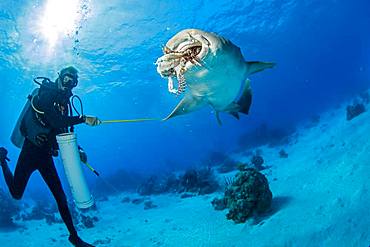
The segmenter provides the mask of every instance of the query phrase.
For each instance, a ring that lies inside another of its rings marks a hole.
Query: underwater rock
[[[107,245],[111,243],[112,239],[107,237],[105,238],[107,239],[103,239],[97,240],[93,243],[95,246],[98,245]]]
[[[281,149],[279,153],[279,157],[282,158],[288,158],[288,153],[283,149]]]
[[[46,201],[36,201],[35,205],[34,205],[29,213],[26,213],[22,214],[22,219],[23,221],[34,220],[40,220],[45,219],[48,225],[51,225],[57,223],[62,223],[61,219],[57,217],[58,211],[54,203],[53,203]]]
[[[180,198],[184,198],[182,199],[187,198],[194,197],[194,194],[188,193],[184,193],[182,194],[181,194]]]
[[[188,192],[195,193],[199,195],[210,194],[220,188],[215,177],[212,169],[208,167],[209,168],[195,169],[190,169],[186,171],[183,175],[178,177],[174,174],[171,174],[160,177],[156,176],[152,176],[141,185],[138,189],[138,193],[141,195],[153,195],[165,193],[179,193]]]
[[[347,108],[347,120],[349,121],[361,114],[365,112],[366,110],[364,104],[360,103],[355,103],[351,105],[348,105]]]
[[[144,198],[135,198],[137,199],[133,199],[131,202],[136,205],[143,203],[145,200]]]
[[[94,223],[99,221],[99,219],[95,216],[90,216],[81,214],[80,217],[81,217],[81,221],[82,225],[86,228],[93,228],[95,226]]]
[[[223,210],[227,208],[227,200],[224,198],[220,199],[216,198],[214,198],[211,203],[213,206],[215,210]]]
[[[121,201],[121,203],[129,203],[130,202],[130,198],[128,197],[124,197]]]
[[[19,214],[20,210],[20,209],[14,201],[1,189],[0,190],[0,228],[11,228],[15,226],[14,222],[13,221],[13,217],[15,217]]]
[[[155,205],[152,201],[145,201],[144,206],[144,210],[152,209],[157,207],[159,206]]]
[[[240,172],[236,174],[232,184],[227,187],[224,194],[224,198],[219,199],[215,198],[212,202],[213,207],[217,210],[230,209],[226,216],[226,218],[232,220],[236,223],[243,223],[255,213],[265,213],[271,206],[272,196],[267,179],[264,175],[255,169],[251,168],[241,168]]]
[[[97,212],[96,207],[95,207],[88,209],[84,209],[82,210],[77,208],[74,204],[70,203],[69,202],[69,207],[72,217],[74,224],[80,226],[78,227],[87,228],[91,228],[95,226],[95,224],[94,223],[99,221],[99,218],[96,216]]]

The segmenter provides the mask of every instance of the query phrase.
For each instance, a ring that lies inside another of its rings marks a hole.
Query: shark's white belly
[[[222,111],[230,105],[237,97],[247,77],[247,70],[246,65],[239,48],[228,42],[222,45],[213,56],[209,56],[203,61],[205,66],[203,67],[194,67],[185,74],[185,77],[192,95],[201,97],[214,108],[219,111]]]

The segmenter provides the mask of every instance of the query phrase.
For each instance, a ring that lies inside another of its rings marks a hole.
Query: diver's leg
[[[73,224],[72,217],[68,205],[65,193],[64,193],[61,182],[56,170],[51,154],[49,157],[45,157],[43,166],[40,166],[39,170],[44,180],[47,184],[53,195],[57,203],[59,211],[63,220],[67,227],[70,234],[69,240],[74,246],[81,247],[95,247],[85,242],[79,237],[75,228]]]
[[[22,148],[21,152],[18,159],[14,174],[14,177],[7,164],[2,165],[3,174],[10,193],[14,199],[21,199],[25,190],[26,186],[31,175],[36,168],[35,167],[36,161],[35,154],[32,150],[27,142]]]
[[[58,208],[61,216],[63,220],[69,231],[70,235],[77,236],[77,232],[73,224],[72,217],[68,205],[66,196],[63,190],[61,182],[56,170],[52,157],[49,155],[42,160],[43,164],[40,164],[39,170],[42,177],[48,186],[54,197],[57,203]]]

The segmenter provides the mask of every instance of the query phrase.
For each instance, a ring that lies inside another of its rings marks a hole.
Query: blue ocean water
[[[227,114],[221,114],[222,126],[218,126],[213,109],[207,108],[163,122],[109,124],[92,128],[84,125],[76,127],[79,142],[87,152],[91,164],[104,175],[108,176],[122,169],[148,174],[166,172],[200,165],[213,152],[229,152],[240,149],[240,145],[249,141],[241,139],[262,125],[288,134],[302,122],[308,121],[368,88],[370,81],[370,35],[368,31],[370,24],[370,4],[367,0],[349,1],[330,0],[324,1],[310,0],[260,0],[228,1],[223,0],[205,1],[147,1],[104,1],[86,0],[65,2],[78,2],[79,15],[76,22],[67,27],[55,25],[45,31],[46,1],[23,0],[19,1],[1,1],[0,6],[0,85],[1,97],[0,146],[8,147],[10,160],[15,163],[20,150],[12,146],[9,137],[27,96],[36,86],[31,79],[37,76],[45,76],[55,79],[59,70],[65,66],[72,65],[80,70],[79,85],[74,92],[82,98],[85,114],[98,116],[101,120],[148,118],[162,118],[172,111],[179,99],[167,92],[167,81],[159,76],[154,63],[162,54],[162,46],[176,33],[187,28],[196,28],[217,33],[229,39],[240,48],[247,61],[271,61],[277,64],[275,68],[250,76],[254,98],[249,116],[243,115],[239,121]],[[30,190],[46,190],[39,179],[31,178]],[[69,15],[61,13],[60,22],[68,22]],[[88,182],[93,184],[96,178],[92,175],[87,175]],[[0,186],[5,189],[5,183],[1,179]]]

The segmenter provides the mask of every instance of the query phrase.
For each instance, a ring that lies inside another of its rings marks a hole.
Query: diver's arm
[[[44,113],[44,117],[47,122],[51,127],[56,129],[69,127],[75,125],[80,124],[85,122],[85,117],[83,116],[64,116],[57,111],[54,107],[54,101],[50,95],[42,94],[40,95],[39,96],[38,105],[40,108]]]
[[[1,166],[5,166],[7,165],[7,161],[10,161],[7,156],[8,152],[4,147],[0,147],[0,164]]]

